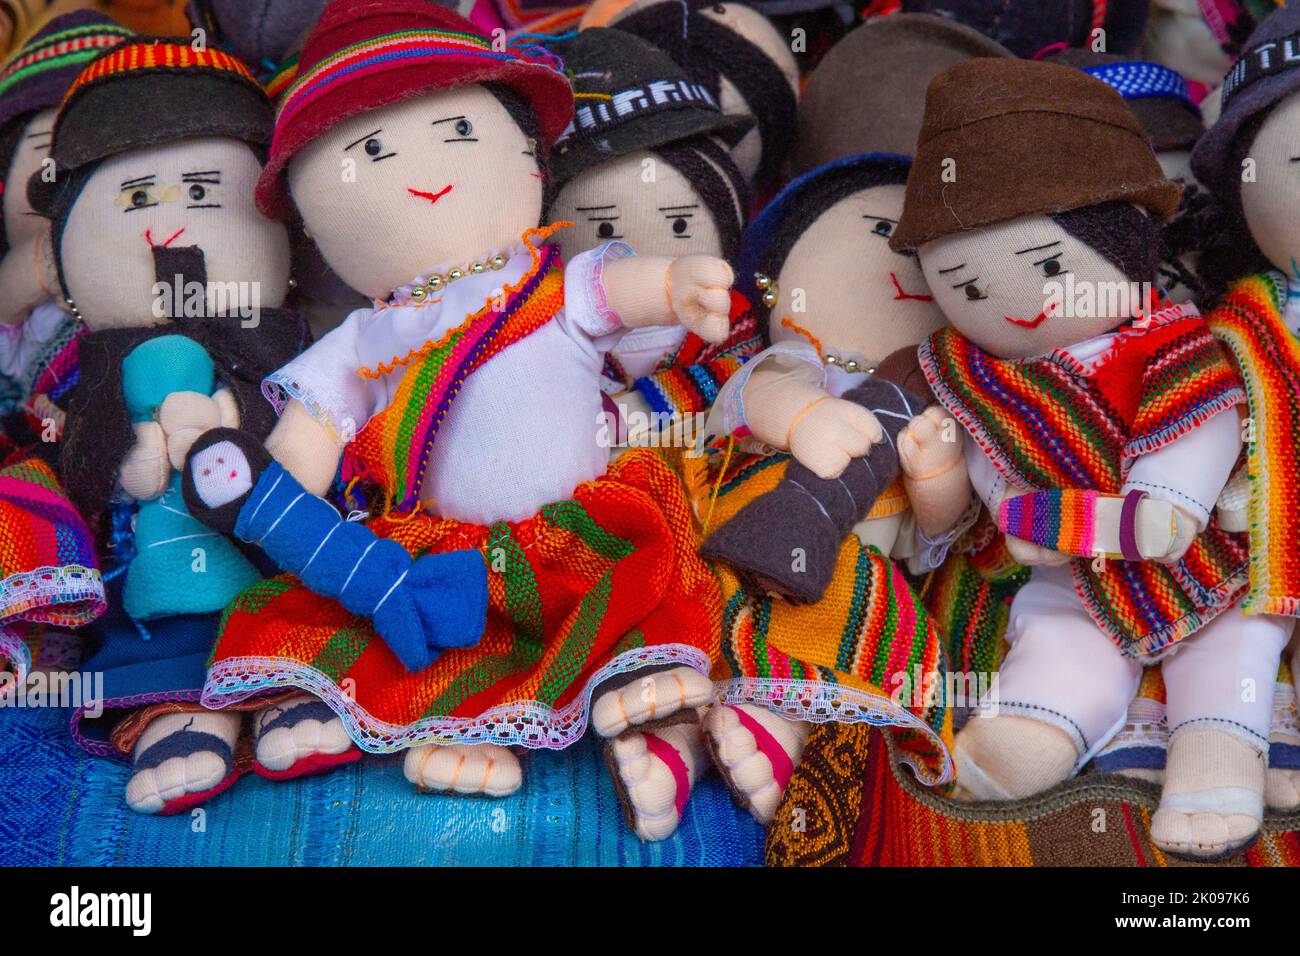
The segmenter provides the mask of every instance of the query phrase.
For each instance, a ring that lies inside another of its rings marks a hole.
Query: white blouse
[[[564,271],[564,306],[552,321],[495,355],[467,378],[440,428],[431,453],[421,496],[439,516],[480,524],[524,520],[545,505],[570,498],[578,485],[605,474],[610,455],[602,439],[601,373],[605,355],[624,333],[620,318],[608,307],[602,279],[603,264],[634,253],[625,243],[609,243],[574,257]],[[524,275],[533,259],[521,242],[503,251],[510,259],[502,269],[464,277],[445,286],[441,294],[417,305],[399,289],[390,303],[356,310],[338,327],[264,381],[264,393],[280,410],[288,399],[299,400],[317,420],[332,430],[341,448],[393,400],[406,365],[375,378],[358,375],[358,368],[376,369],[447,333]]]

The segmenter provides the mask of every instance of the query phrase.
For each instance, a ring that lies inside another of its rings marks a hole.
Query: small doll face
[[[1297,218],[1300,214],[1300,95],[1292,95],[1280,103],[1264,121],[1246,155],[1254,162],[1254,182],[1242,182],[1240,192],[1242,208],[1252,236],[1268,260],[1292,279],[1300,278],[1300,230],[1297,226]]]
[[[552,222],[569,221],[575,225],[556,234],[564,260],[608,241],[621,240],[629,244],[639,255],[676,256],[691,254],[722,256],[722,237],[709,209],[687,178],[667,162],[647,151],[638,151],[587,170],[566,183],[554,200],[549,217]]]
[[[6,239],[10,250],[28,250],[24,254],[30,254],[31,244],[48,233],[48,222],[33,211],[28,201],[26,185],[31,176],[41,170],[43,161],[48,157],[56,110],[50,109],[35,113],[24,127],[17,142],[7,175],[4,180],[3,214]]]
[[[923,245],[919,251],[921,265],[935,299],[951,324],[969,340],[991,354],[1005,358],[1036,357],[1086,340],[1111,330],[1136,314],[1145,301],[1120,269],[1046,215],[1035,215],[948,236]]]
[[[473,85],[416,97],[351,118],[314,140],[289,164],[289,187],[306,229],[333,270],[352,287],[373,298],[385,299],[396,287],[434,269],[461,265],[518,241],[523,233],[539,224],[544,186],[536,155],[537,144],[528,138],[500,101],[485,87]]]
[[[281,306],[288,290],[289,244],[285,227],[263,217],[254,206],[254,189],[261,165],[246,143],[223,137],[200,137],[132,151],[105,160],[95,170],[75,200],[60,240],[60,260],[68,292],[91,328],[155,325],[177,315],[200,285],[204,299],[191,306],[235,316],[250,308]]]
[[[846,197],[821,214],[796,241],[779,272],[777,301],[771,313],[770,334],[773,341],[804,337],[802,329],[819,341],[825,350],[873,363],[906,346],[915,346],[944,323],[944,316],[933,301],[916,257],[893,252],[887,244],[903,208],[904,184],[868,187]]]

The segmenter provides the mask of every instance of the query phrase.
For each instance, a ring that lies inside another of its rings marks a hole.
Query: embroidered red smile
[[[408,192],[414,197],[426,199],[431,203],[435,203],[452,190],[453,186],[449,184],[445,187],[436,193],[418,190],[408,187]]]
[[[905,291],[902,287],[897,278],[895,273],[891,272],[890,277],[896,291],[895,300],[911,300],[929,302],[933,302],[933,296],[928,294],[912,294]]]
[[[1024,328],[1033,329],[1039,327],[1049,316],[1054,310],[1058,306],[1054,303],[1049,305],[1047,309],[1041,312],[1034,318],[1029,320],[1019,319],[1008,316],[1004,316],[1005,321],[1017,326]]]

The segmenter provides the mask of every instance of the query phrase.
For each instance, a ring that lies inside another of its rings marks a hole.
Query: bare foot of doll
[[[1226,731],[1211,730],[1175,732],[1170,742],[1166,767],[1166,779],[1159,805],[1151,821],[1151,837],[1159,848],[1172,854],[1198,859],[1225,857],[1248,847],[1257,837],[1262,819],[1266,778],[1266,755]]]
[[[241,727],[241,714],[215,711],[195,711],[161,715],[153,720],[140,736],[133,753],[133,774],[126,787],[126,802],[135,812],[168,815],[182,812],[200,804],[230,786],[235,781],[233,752]]]
[[[762,707],[747,705],[734,706],[721,704],[711,707],[703,722],[709,750],[719,771],[738,802],[761,824],[770,824],[793,770],[797,766],[812,725],[807,722],[785,718]]]
[[[652,731],[629,730],[608,744],[606,756],[630,828],[644,841],[664,840],[676,832],[693,784],[708,770],[709,762],[699,721],[693,720],[658,726]]]
[[[1118,775],[1132,779],[1151,783],[1162,787],[1165,777],[1165,769],[1137,768],[1127,768],[1116,771]]]
[[[1280,810],[1292,810],[1300,805],[1300,770],[1277,768],[1268,768],[1266,775],[1264,799],[1266,808]]]
[[[342,721],[324,702],[310,695],[303,695],[259,711],[254,717],[255,772],[269,779],[290,779],[322,772],[339,765],[357,760],[362,755],[347,733]]]
[[[954,758],[957,774],[954,799],[965,801],[1014,799],[1029,796],[1046,790],[1069,777],[1079,756],[1076,746],[1068,734],[1054,726],[1031,718],[1009,715],[973,717],[957,735],[954,742]]]
[[[630,727],[666,718],[683,709],[699,707],[713,699],[714,692],[713,683],[705,676],[689,666],[679,666],[644,675],[600,695],[592,708],[591,721],[593,728],[599,736],[606,738],[618,736]]]
[[[403,767],[406,778],[421,792],[453,792],[464,795],[503,797],[516,792],[522,784],[522,770],[517,757],[507,748],[491,744],[471,745],[425,745],[407,751]]]

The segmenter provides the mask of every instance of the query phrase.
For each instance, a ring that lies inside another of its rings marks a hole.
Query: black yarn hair
[[[482,84],[502,105],[523,133],[534,145],[535,157],[542,178],[545,194],[548,190],[551,178],[546,147],[541,135],[540,124],[534,111],[525,98],[510,86],[499,82],[490,82]]]
[[[7,123],[0,127],[0,178],[5,188],[26,188],[26,183],[18,184],[8,182],[9,174],[21,140],[22,132],[29,117],[21,116],[12,119]],[[9,250],[2,208],[0,208],[0,258],[4,257]]]
[[[615,26],[648,40],[665,51],[716,97],[720,97],[721,80],[724,76],[735,86],[755,118],[763,145],[756,181],[767,186],[778,180],[785,157],[794,142],[797,125],[797,99],[777,64],[760,48],[722,24],[698,14],[711,7],[720,10],[722,4],[709,0],[685,0],[688,26],[683,37],[683,6],[678,3],[655,4],[618,21]]]
[[[1096,251],[1121,271],[1130,282],[1154,284],[1162,251],[1161,226],[1154,218],[1132,204],[1120,201],[1111,201],[1053,214],[1049,217],[1072,236]]]
[[[756,271],[774,278],[779,275],[789,255],[800,238],[825,212],[850,195],[872,187],[907,184],[908,167],[902,163],[883,165],[869,163],[842,166],[820,176],[800,191],[797,202],[793,203],[789,213],[775,225],[771,236],[757,260]],[[754,307],[761,335],[768,341],[771,309],[756,296]],[[899,255],[915,257],[915,253],[910,251]]]
[[[706,136],[695,136],[651,149],[652,153],[680,172],[700,196],[708,209],[721,237],[723,258],[733,264],[737,261],[750,202],[748,186],[729,153],[714,140]]]

